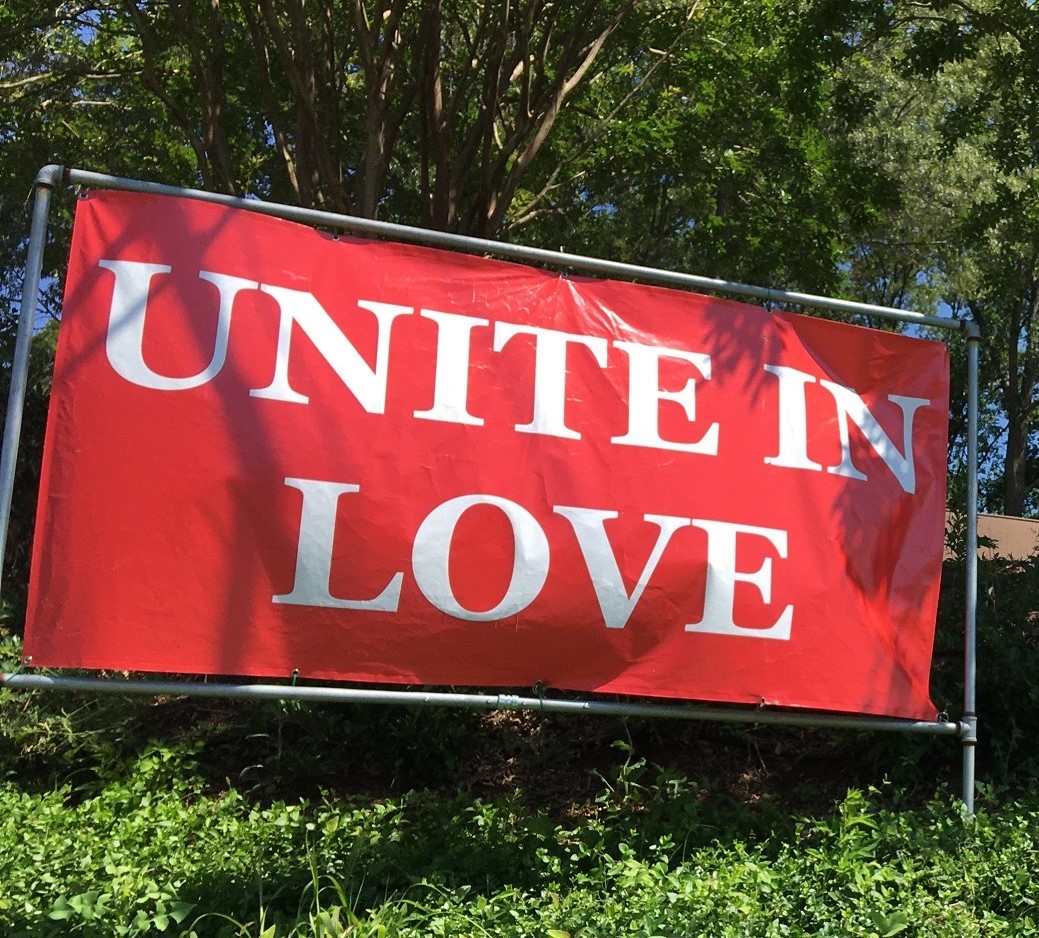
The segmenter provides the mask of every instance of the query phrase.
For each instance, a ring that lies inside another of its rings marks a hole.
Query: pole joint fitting
[[[964,319],[962,322],[963,331],[968,341],[978,341],[981,337],[981,330],[977,323],[972,319]]]
[[[35,187],[41,187],[54,188],[61,184],[65,176],[65,168],[57,164],[49,164],[42,167],[37,174],[35,181]]]
[[[497,708],[503,710],[523,710],[524,706],[520,697],[515,695],[499,694],[497,698]]]
[[[968,745],[972,746],[976,745],[978,738],[977,732],[978,720],[975,714],[972,713],[964,715],[960,722],[960,732],[961,742],[966,746]]]

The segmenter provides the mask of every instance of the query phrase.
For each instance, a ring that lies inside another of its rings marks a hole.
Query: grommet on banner
[[[296,687],[300,672],[298,668],[294,668],[291,673],[290,678],[290,687]]]
[[[90,188],[84,187],[77,187],[75,191],[76,198],[81,200],[85,200],[89,199],[91,192]]]

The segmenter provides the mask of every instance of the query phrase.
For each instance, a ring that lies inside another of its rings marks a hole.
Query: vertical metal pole
[[[973,815],[975,790],[975,754],[977,739],[976,693],[976,638],[978,550],[977,519],[978,505],[978,384],[980,331],[974,322],[966,322],[965,327],[967,342],[968,388],[966,556],[964,684],[964,705],[961,726],[961,738],[963,750],[963,802],[968,815]]]
[[[16,464],[22,421],[30,346],[38,298],[52,189],[62,177],[62,167],[48,166],[42,169],[36,178],[32,220],[10,384],[0,463],[0,577],[2,577],[2,561],[6,554],[6,550]]]

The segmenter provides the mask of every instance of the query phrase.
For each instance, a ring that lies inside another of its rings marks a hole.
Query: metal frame
[[[916,312],[751,285],[318,211],[48,165],[36,176],[34,206],[0,465],[0,556],[5,554],[34,317],[37,305],[52,190],[63,184],[189,198],[354,234],[408,242],[676,288],[700,290],[930,326],[963,333],[968,344],[968,470],[964,679],[964,712],[961,721],[919,721],[851,715],[588,700],[571,700],[496,694],[437,693],[316,686],[82,678],[18,673],[0,675],[0,687],[27,691],[43,689],[147,695],[168,694],[260,700],[297,700],[437,706],[611,715],[907,732],[960,737],[963,751],[962,797],[967,813],[974,813],[975,749],[977,738],[976,691],[978,369],[980,333],[974,321],[930,316]]]

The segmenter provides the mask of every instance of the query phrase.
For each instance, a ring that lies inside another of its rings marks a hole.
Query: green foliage
[[[34,335],[30,350],[28,376],[22,420],[21,443],[16,464],[15,485],[6,555],[3,559],[4,611],[7,619],[19,623],[23,620],[37,496],[39,490],[40,470],[57,335],[57,321],[49,321]],[[6,415],[17,320],[0,316],[0,414]]]
[[[988,341],[982,361],[983,505],[1017,515],[1039,511],[1039,247],[1039,33],[1031,4],[1016,0],[841,3],[833,0],[735,0],[687,3],[596,0],[582,4],[453,0],[344,7],[327,1],[300,8],[193,2],[77,7],[8,0],[0,16],[0,322],[14,309],[28,223],[25,198],[37,167],[53,162],[490,236],[501,236],[635,262],[977,318]],[[56,311],[71,212],[59,199],[45,265],[45,310]],[[963,367],[954,363],[953,463],[963,466]]]
[[[848,69],[848,80],[870,104],[862,121],[850,128],[849,141],[859,158],[885,176],[891,196],[874,228],[861,238],[850,258],[849,278],[856,292],[873,301],[974,318],[982,329],[981,416],[982,505],[1010,515],[1034,514],[1039,506],[1039,440],[1035,418],[1039,394],[1039,128],[1036,117],[1039,39],[1032,5],[1014,0],[980,0],[962,3],[929,0],[918,4],[883,4]],[[965,399],[963,358],[953,366],[953,466],[962,467]]]
[[[1039,605],[1039,557],[1034,556],[1023,562],[986,558],[979,561],[978,647],[978,710],[982,717],[980,749],[985,776],[996,783],[1013,784],[1039,778],[1039,754],[1033,730],[1039,718],[1039,689],[1035,677],[1039,672],[1039,636],[1035,615]],[[961,683],[962,631],[964,588],[962,564],[948,565],[943,581],[939,654],[936,684],[945,700],[955,700]]]
[[[626,97],[641,76],[637,70],[613,69],[590,88],[591,116],[579,108],[569,115],[554,142],[569,158],[567,173],[556,182],[553,210],[530,214],[517,206],[517,223],[530,222],[537,240],[597,255],[738,280],[824,292],[840,287],[840,262],[874,213],[884,178],[849,148],[845,127],[855,119],[851,98],[840,80],[842,63],[855,53],[854,45],[843,40],[860,15],[852,5],[743,1],[692,5],[686,25],[659,40],[654,78],[626,108],[623,117],[601,128],[597,118]]]
[[[154,745],[142,751],[125,779],[109,780],[95,795],[78,801],[68,787],[31,795],[10,781],[0,786],[0,927],[11,936],[90,935],[278,936],[543,935],[597,936],[762,935],[947,936],[1037,933],[1037,888],[1030,873],[1039,836],[1039,801],[1035,795],[965,821],[956,806],[937,801],[919,810],[881,808],[877,796],[852,791],[833,811],[738,835],[752,809],[705,801],[698,786],[672,776],[667,785],[633,783],[631,753],[610,788],[582,811],[558,818],[510,799],[442,798],[418,792],[387,800],[251,803],[235,790],[210,792],[197,775],[191,750]]]

